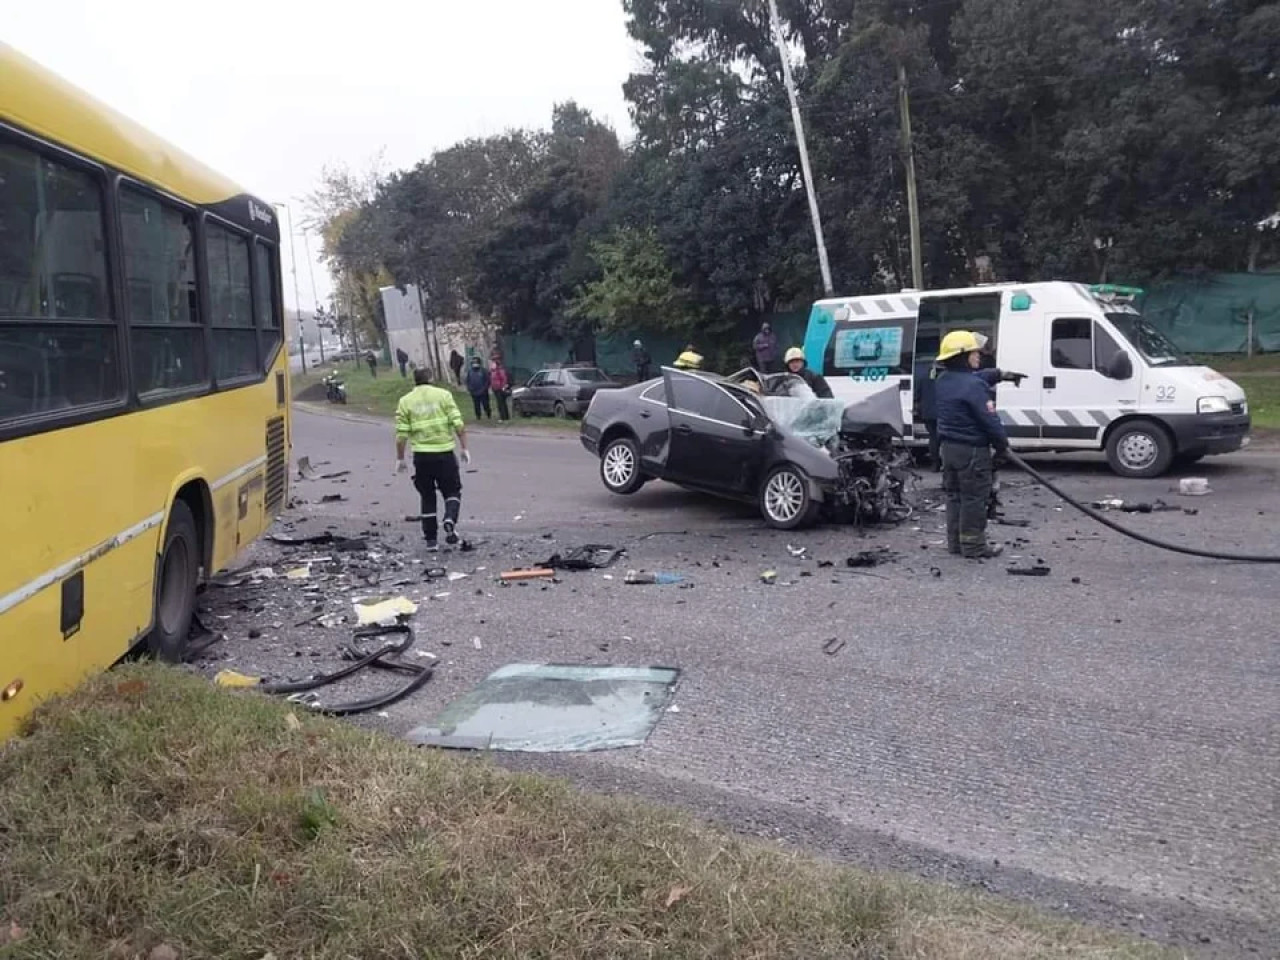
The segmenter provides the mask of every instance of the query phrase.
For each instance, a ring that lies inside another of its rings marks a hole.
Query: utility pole
[[[788,52],[781,28],[781,22],[776,0],[769,0],[770,17],[772,29],[781,60],[784,83],[789,99],[794,127],[815,237],[824,292],[827,297],[833,296],[834,290],[815,188],[809,159],[800,109]]]
[[[915,173],[913,143],[911,128],[907,73],[905,63],[899,62],[898,69],[899,99],[902,136],[902,152],[906,173],[910,236],[913,287],[918,290],[924,290],[920,226],[916,177]]]
[[[288,204],[276,203],[276,208],[284,207],[287,215],[289,234],[289,243],[291,259],[293,282],[295,293],[295,312],[299,338],[302,369],[306,371],[305,339],[300,304],[300,292],[296,264],[295,238],[292,221],[291,208]]]
[[[311,288],[313,299],[313,310],[318,312],[318,300],[314,269],[314,262],[310,253],[308,233],[304,225],[302,233],[304,241],[304,250],[309,268]],[[319,339],[320,359],[321,366],[325,363],[324,350],[324,336],[317,320],[317,331]]]

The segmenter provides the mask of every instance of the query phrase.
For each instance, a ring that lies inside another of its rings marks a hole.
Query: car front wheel
[[[776,529],[791,530],[810,525],[817,519],[819,504],[811,497],[808,479],[797,467],[785,465],[773,470],[762,485],[760,495],[760,510],[767,524]]]
[[[614,440],[606,445],[601,455],[601,478],[607,489],[616,494],[625,495],[633,494],[643,486],[645,479],[640,467],[639,447],[631,437],[622,437]]]

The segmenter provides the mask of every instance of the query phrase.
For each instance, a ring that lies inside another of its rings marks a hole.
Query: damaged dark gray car
[[[655,478],[716,495],[757,503],[766,522],[777,529],[795,529],[823,520],[866,524],[902,521],[912,513],[906,491],[913,475],[911,455],[902,441],[903,427],[899,394],[895,387],[856,403],[816,398],[802,379],[786,374],[765,376],[750,368],[730,377],[664,368],[662,377],[624,389],[597,394],[583,420],[580,435],[584,448],[599,458],[601,479],[609,491],[628,496]]]

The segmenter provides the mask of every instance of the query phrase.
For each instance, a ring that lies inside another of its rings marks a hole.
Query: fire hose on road
[[[1160,540],[1138,532],[1121,525],[1086,504],[1075,499],[1011,451],[1006,451],[1008,460],[1064,501],[1099,523],[1127,537],[1157,548],[1196,557],[1218,560],[1253,563],[1280,563],[1280,556],[1236,554],[1195,548]]]

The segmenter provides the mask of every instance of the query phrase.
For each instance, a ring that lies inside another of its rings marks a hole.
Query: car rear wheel
[[[622,437],[614,440],[606,445],[601,455],[601,478],[607,489],[616,494],[625,495],[633,494],[643,486],[645,479],[640,467],[639,449],[634,440],[629,437]]]
[[[146,641],[147,650],[158,659],[168,662],[181,662],[186,652],[188,638],[195,609],[200,560],[199,537],[192,512],[183,500],[175,500],[168,519],[163,549],[157,571],[153,628]]]
[[[566,408],[563,402],[556,401],[553,410],[554,417],[562,420],[567,418],[567,413]]]
[[[819,507],[810,494],[808,478],[795,466],[785,465],[773,470],[762,485],[760,495],[760,510],[767,524],[776,529],[791,530],[810,525],[817,519]]]
[[[1121,477],[1146,479],[1160,476],[1168,471],[1174,460],[1175,450],[1173,439],[1163,427],[1151,420],[1133,420],[1118,427],[1108,440],[1106,450],[1109,467]]]

